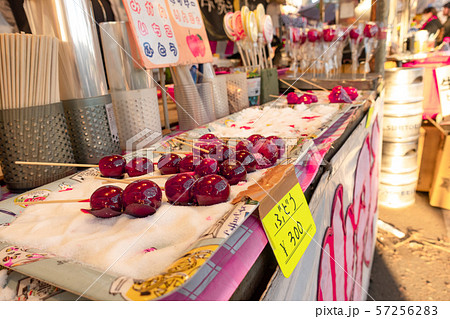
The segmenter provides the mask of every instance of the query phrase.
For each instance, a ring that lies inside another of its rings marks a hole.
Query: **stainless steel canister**
[[[24,7],[33,34],[54,36],[60,40],[59,54],[60,82],[61,100],[68,100],[103,96],[108,94],[107,85],[92,7],[90,1],[84,0],[25,0]]]

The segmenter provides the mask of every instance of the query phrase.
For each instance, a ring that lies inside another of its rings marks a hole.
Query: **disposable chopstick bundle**
[[[48,36],[24,34],[0,34],[0,110],[14,109],[32,106],[44,105],[59,102],[58,44],[59,45],[58,39]]]

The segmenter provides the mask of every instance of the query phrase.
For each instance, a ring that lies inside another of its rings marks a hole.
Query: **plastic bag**
[[[8,24],[8,23],[4,18],[2,14],[0,12],[0,33],[12,33],[12,26]]]

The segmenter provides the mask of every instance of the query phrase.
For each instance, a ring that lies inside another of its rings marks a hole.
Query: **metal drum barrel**
[[[383,154],[381,167],[383,172],[396,173],[398,174],[414,172],[416,171],[418,166],[417,163],[417,151],[411,151],[406,154],[394,156],[392,155]]]
[[[383,140],[390,142],[407,142],[416,141],[420,133],[420,129],[422,121],[422,114],[417,114],[417,115],[401,117],[394,117],[384,116],[383,123]]]
[[[410,142],[397,143],[393,143],[384,141],[382,146],[382,150],[383,154],[390,155],[399,156],[406,154],[411,151],[417,151],[418,147],[418,143],[417,139],[420,137],[418,135],[415,140]]]
[[[385,97],[383,127],[383,142],[381,172],[379,192],[379,201],[381,205],[393,208],[405,207],[414,203],[418,175],[417,152],[418,139],[420,135],[420,129],[422,121],[423,105],[423,68],[396,68],[385,70]]]

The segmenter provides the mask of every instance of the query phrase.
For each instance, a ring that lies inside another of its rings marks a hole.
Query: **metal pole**
[[[167,98],[165,90],[165,68],[161,68],[159,69],[160,83],[162,90],[163,110],[164,114],[165,128],[169,130],[169,132],[171,132],[169,118],[167,102]]]
[[[403,0],[403,5],[402,10],[403,8],[401,19],[400,38],[400,42],[399,44],[401,49],[401,53],[406,51],[406,46],[404,42],[406,41],[409,28],[410,24],[410,0]]]
[[[380,39],[378,45],[375,55],[375,67],[374,69],[375,73],[379,74],[384,77],[384,65],[386,58],[386,39]],[[389,0],[378,0],[376,4],[376,20],[378,25],[382,28],[386,28],[388,25],[388,16]]]
[[[324,18],[325,13],[324,2],[323,0],[320,0],[319,5],[319,22],[324,22],[325,19]]]

